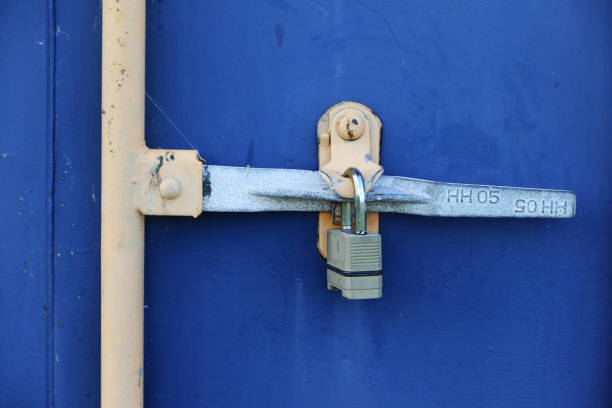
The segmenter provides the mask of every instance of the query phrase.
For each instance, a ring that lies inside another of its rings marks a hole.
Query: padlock
[[[357,168],[351,168],[344,174],[351,177],[355,191],[354,198],[355,224],[354,229],[352,225],[351,201],[342,202],[342,228],[329,229],[327,237],[327,286],[329,290],[341,290],[343,297],[350,299],[372,299],[382,297],[382,267],[381,238],[380,234],[367,232],[366,219],[366,196],[365,183],[362,175]]]

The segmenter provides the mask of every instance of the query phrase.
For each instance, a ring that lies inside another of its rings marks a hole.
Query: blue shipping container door
[[[433,218],[381,214],[384,275],[383,298],[371,301],[349,301],[326,289],[325,266],[316,249],[317,213],[203,214],[199,218],[148,217],[146,228],[145,313],[145,407],[603,407],[612,405],[612,290],[611,222],[612,126],[612,4],[606,0],[549,2],[463,1],[270,0],[266,2],[147,1],[146,137],[149,147],[197,149],[210,164],[317,170],[316,121],[330,105],[352,99],[373,108],[384,124],[381,160],[386,174],[453,182],[567,189],[577,193],[577,217],[567,220]],[[9,0],[0,13],[0,117],[4,126],[0,139],[1,230],[0,341],[0,407],[99,407],[100,271],[100,122],[101,2],[55,0],[39,6]]]

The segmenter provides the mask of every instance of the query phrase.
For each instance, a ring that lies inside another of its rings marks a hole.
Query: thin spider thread
[[[145,95],[147,98],[165,118],[190,147],[195,150],[198,150],[185,134],[181,131],[178,127],[153,98],[145,91]]]

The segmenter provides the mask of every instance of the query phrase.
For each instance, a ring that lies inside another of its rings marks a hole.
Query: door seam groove
[[[47,244],[47,294],[46,298],[47,326],[47,407],[54,408],[55,404],[55,278],[55,202],[56,162],[55,158],[56,124],[55,71],[55,35],[56,27],[55,0],[48,0],[47,11],[47,117],[47,187],[48,191],[46,236]]]

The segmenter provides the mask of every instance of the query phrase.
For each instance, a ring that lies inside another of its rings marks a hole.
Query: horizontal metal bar
[[[382,176],[367,196],[368,212],[387,212],[431,216],[466,217],[571,218],[575,213],[575,194],[569,191],[499,186],[446,183],[394,176]],[[344,201],[328,185],[316,171],[288,169],[272,169],[203,165],[203,211],[209,212],[315,211],[330,211],[332,202]]]

